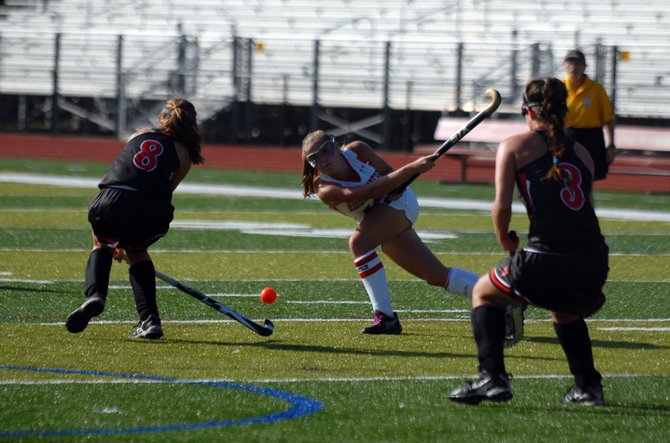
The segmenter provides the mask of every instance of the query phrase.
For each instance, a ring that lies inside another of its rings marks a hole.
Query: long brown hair
[[[323,130],[317,130],[307,134],[302,142],[302,152],[303,170],[301,180],[301,185],[303,189],[303,195],[305,199],[312,195],[316,194],[315,181],[318,176],[316,168],[314,168],[307,162],[306,157],[305,150],[315,143],[322,143],[329,136]]]
[[[534,80],[528,83],[526,87],[523,99],[525,106],[529,104],[540,104],[533,107],[538,119],[546,125],[546,136],[548,145],[553,157],[553,165],[546,176],[562,183],[564,179],[559,166],[559,161],[565,151],[565,140],[564,127],[565,117],[567,113],[567,91],[563,82],[557,78],[551,77]]]
[[[196,119],[197,113],[193,104],[184,99],[173,98],[166,101],[158,117],[158,126],[161,131],[173,138],[184,146],[187,150],[192,163],[197,164],[203,163],[204,159],[202,155],[202,141],[199,127]]]

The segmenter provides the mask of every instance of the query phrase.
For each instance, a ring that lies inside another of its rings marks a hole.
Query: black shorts
[[[130,250],[143,250],[165,235],[173,218],[174,208],[171,203],[154,196],[135,191],[112,188],[103,188],[92,201],[89,207],[88,219],[92,227],[93,232],[100,242],[113,247],[120,247]]]
[[[609,270],[608,263],[608,247],[604,246],[595,251],[578,255],[556,255],[523,250],[504,260],[489,272],[489,276],[493,284],[502,292],[522,303],[527,303],[560,313],[588,317],[597,311],[605,303],[605,296],[602,291]]]

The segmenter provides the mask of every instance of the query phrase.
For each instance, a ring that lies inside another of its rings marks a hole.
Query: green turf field
[[[607,305],[589,321],[597,368],[603,373],[607,406],[600,408],[566,406],[560,400],[572,381],[546,312],[532,307],[527,311],[526,339],[506,353],[507,370],[513,374],[514,397],[510,403],[467,406],[450,403],[445,394],[476,373],[475,349],[469,322],[469,301],[418,281],[385,259],[394,305],[405,329],[401,336],[363,336],[358,331],[370,322],[371,309],[346,247],[353,222],[310,200],[270,197],[244,197],[178,192],[175,196],[176,216],[169,234],[152,248],[156,268],[194,287],[255,320],[273,319],[277,330],[269,337],[260,337],[227,317],[159,281],[159,303],[166,337],[158,341],[138,341],[127,338],[136,318],[125,264],[114,264],[107,310],[81,334],[68,334],[63,320],[82,300],[82,276],[91,241],[85,210],[96,188],[0,182],[0,441],[284,441],[288,442],[413,441],[550,441],[657,442],[670,440],[670,225],[670,196],[598,192],[595,197],[598,208],[650,211],[663,221],[634,221],[623,217],[600,219],[611,250]],[[482,211],[423,207],[417,228],[443,263],[483,273],[504,257],[491,234],[490,214]],[[287,174],[249,173],[195,168],[184,184],[232,185],[299,191],[299,177]],[[1,159],[0,172],[97,179],[108,165]],[[492,187],[479,185],[459,186],[420,181],[413,186],[419,197],[492,201]],[[276,289],[280,298],[272,305],[263,305],[257,295],[266,285]],[[521,234],[528,228],[524,214],[515,214],[513,225]]]

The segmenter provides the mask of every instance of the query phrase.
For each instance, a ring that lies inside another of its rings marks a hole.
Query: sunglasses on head
[[[316,164],[318,159],[325,155],[330,155],[334,153],[336,149],[336,145],[334,136],[328,136],[328,139],[322,143],[318,149],[314,152],[306,156],[305,158],[308,163],[311,167],[316,168]]]
[[[542,103],[533,102],[530,102],[522,104],[521,111],[521,115],[525,117],[528,113],[528,110],[533,107],[540,106],[541,106]]]

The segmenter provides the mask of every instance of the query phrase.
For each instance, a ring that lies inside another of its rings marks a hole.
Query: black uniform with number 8
[[[99,186],[101,191],[91,204],[89,210],[89,221],[98,239],[112,246],[132,250],[144,249],[165,235],[173,218],[174,208],[171,203],[172,192],[170,180],[175,171],[179,169],[180,164],[172,138],[159,132],[142,133],[130,140],[103,178]]]

